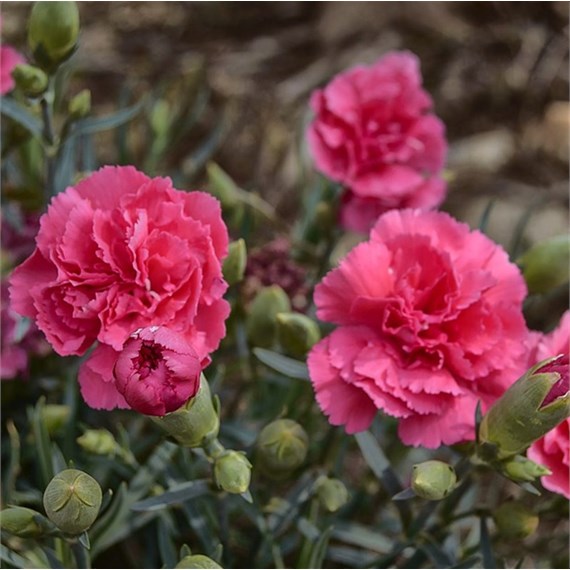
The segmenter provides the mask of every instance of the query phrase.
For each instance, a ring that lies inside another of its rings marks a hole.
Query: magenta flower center
[[[543,402],[542,407],[546,406],[555,400],[567,394],[570,390],[569,367],[569,355],[567,354],[560,355],[554,360],[537,370],[536,373],[555,373],[559,374],[560,378],[553,386]]]
[[[163,357],[162,347],[156,343],[148,342],[143,342],[138,355],[132,359],[133,365],[140,375],[140,380],[146,379],[151,372],[157,369]]]

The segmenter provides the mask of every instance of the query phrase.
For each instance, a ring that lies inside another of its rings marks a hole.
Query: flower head
[[[371,233],[370,240],[355,247],[336,268],[327,275],[314,291],[318,318],[338,325],[337,329],[318,343],[309,354],[308,365],[318,403],[333,425],[345,425],[348,433],[362,431],[370,425],[378,409],[399,419],[399,434],[404,443],[432,448],[474,438],[475,407],[479,399],[488,407],[524,370],[528,332],[521,311],[526,289],[520,272],[501,248],[479,232],[473,231],[444,213],[403,210],[389,212],[381,216]]]
[[[120,354],[114,367],[114,375],[116,388],[124,397],[130,407],[144,414],[162,416],[177,409],[197,393],[200,383],[201,364],[196,353],[183,336],[165,327],[152,326],[135,331],[127,341]]]
[[[227,287],[222,275],[221,262],[227,253],[228,237],[218,201],[203,192],[185,192],[174,189],[169,178],[149,178],[133,167],[103,167],[79,183],[54,197],[46,213],[42,217],[35,250],[29,258],[15,270],[11,278],[11,304],[17,312],[34,320],[56,351],[61,355],[82,354],[97,340],[99,345],[82,365],[79,376],[83,397],[90,406],[98,408],[130,407],[115,385],[113,367],[132,331],[151,326],[164,326],[182,335],[205,366],[225,333],[225,320],[229,313],[229,305],[222,297]]]
[[[357,66],[336,76],[328,85],[312,94],[311,104],[315,117],[308,131],[309,146],[317,168],[328,177],[341,183],[346,189],[340,212],[341,223],[348,229],[367,232],[380,214],[390,209],[409,207],[430,209],[439,205],[444,197],[447,187],[441,176],[447,149],[443,123],[430,112],[432,101],[428,93],[423,89],[418,57],[409,52],[391,52],[370,66]]]

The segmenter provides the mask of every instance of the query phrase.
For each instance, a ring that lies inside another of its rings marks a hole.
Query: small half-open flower
[[[162,416],[179,408],[198,391],[201,368],[201,364],[196,352],[186,341],[183,336],[167,327],[150,326],[136,330],[126,342],[116,362],[114,369],[115,385],[131,408],[148,415]]]

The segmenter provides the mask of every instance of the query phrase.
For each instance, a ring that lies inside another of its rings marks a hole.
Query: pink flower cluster
[[[151,326],[167,328],[171,333],[163,335],[164,349],[172,341],[180,354],[193,356],[202,367],[209,363],[209,354],[217,348],[225,333],[225,320],[229,313],[229,304],[222,297],[227,287],[221,272],[221,262],[227,253],[228,235],[217,200],[205,193],[175,190],[169,178],[149,178],[132,167],[104,167],[76,185],[57,195],[42,218],[35,251],[11,276],[11,296],[13,309],[34,320],[57,352],[62,355],[82,355],[98,340],[98,345],[81,367],[79,379],[84,400],[94,408],[133,407],[159,415],[177,408],[187,400],[188,389],[174,389],[176,395],[157,402],[143,382],[134,383],[142,392],[135,396],[123,364],[115,366],[121,351],[126,350],[133,331]],[[196,388],[195,365],[189,369],[188,382]],[[192,347],[179,351],[180,340],[173,341],[174,336]],[[147,407],[141,405],[143,391],[151,401]],[[164,381],[177,386],[179,378],[175,375]],[[138,365],[132,363],[134,374]]]
[[[429,209],[439,206],[446,194],[446,184],[441,175],[447,150],[444,124],[430,112],[433,100],[423,88],[418,58],[410,52],[391,52],[369,67],[358,66],[336,76],[327,86],[313,94],[310,104],[316,116],[308,129],[308,141],[317,169],[333,180],[340,182],[345,189],[340,210],[340,221],[345,228],[366,233],[381,213],[394,208],[416,208]]]
[[[528,457],[534,461],[547,467],[553,474],[543,477],[542,482],[545,488],[554,492],[561,494],[570,499],[570,419],[567,419],[531,446],[527,453]],[[570,351],[570,312],[566,312],[557,328],[552,333],[542,336],[537,345],[534,360],[539,361],[560,354],[566,355],[565,368],[566,366],[566,381],[568,377],[568,355]],[[562,386],[554,386],[559,390],[554,396],[559,396],[568,391],[567,385],[562,393]]]
[[[392,210],[380,217],[370,234],[370,240],[355,247],[340,264],[325,277],[315,290],[317,316],[322,320],[336,324],[338,328],[317,344],[309,355],[308,364],[318,403],[333,425],[344,425],[350,434],[369,427],[378,409],[399,419],[399,434],[404,443],[432,448],[474,438],[474,419],[477,400],[488,406],[526,370],[529,336],[522,313],[522,302],[526,294],[526,287],[520,272],[502,249],[478,231],[473,231],[444,213],[408,210]]]

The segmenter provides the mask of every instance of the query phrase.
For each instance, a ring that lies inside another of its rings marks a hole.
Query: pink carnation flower
[[[221,261],[227,255],[228,237],[218,201],[206,193],[176,191],[168,178],[150,178],[132,167],[104,167],[79,183],[54,197],[41,222],[34,253],[15,270],[11,279],[11,297],[14,310],[35,321],[55,350],[61,355],[82,354],[97,340],[100,344],[81,368],[80,382],[84,398],[89,405],[96,408],[129,407],[113,381],[112,371],[119,352],[133,331],[152,325],[165,325],[184,336],[204,365],[225,334],[225,320],[229,313],[229,304],[222,297],[227,287],[221,272]]]
[[[441,176],[447,150],[443,123],[430,112],[432,101],[428,93],[423,89],[418,57],[409,52],[391,52],[369,67],[359,66],[338,75],[322,90],[318,90],[312,95],[311,104],[315,117],[308,131],[308,141],[317,169],[333,180],[340,182],[346,189],[341,206],[340,219],[343,226],[351,230],[367,232],[380,214],[390,209],[407,207],[429,209],[436,207],[443,201],[446,191],[446,184]]]
[[[340,326],[313,348],[307,360],[318,403],[332,425],[344,425],[348,434],[368,429],[378,409],[399,419],[399,434],[404,443],[432,448],[474,438],[474,417],[477,400],[488,406],[525,371],[528,333],[522,313],[522,302],[527,289],[520,272],[501,248],[478,231],[473,231],[444,213],[403,210],[384,213],[371,232],[370,241],[360,244],[349,253],[337,269],[332,270],[315,289],[318,318]]]
[[[570,499],[570,419],[567,419],[539,440],[532,444],[527,453],[530,459],[549,468],[552,474],[541,478],[544,487],[549,490],[562,495]],[[570,312],[566,311],[558,327],[552,333],[543,336],[536,349],[536,360],[539,361],[560,354],[566,355],[564,362],[566,374],[561,374],[565,384],[560,383],[556,384],[544,403],[554,399],[551,395],[558,397],[568,392],[568,355],[570,351]],[[565,370],[557,370],[562,373]]]
[[[16,86],[11,74],[17,65],[25,63],[26,61],[24,57],[12,47],[7,45],[2,45],[0,48],[0,95],[3,95],[11,91]]]

